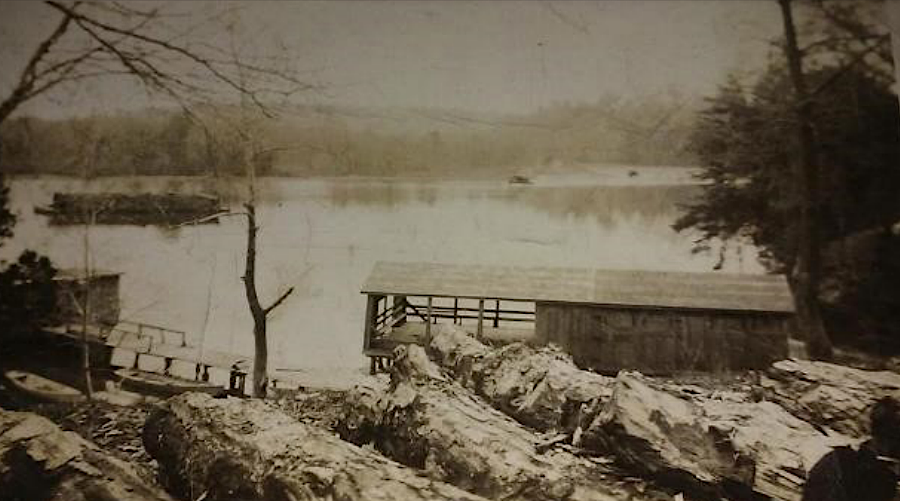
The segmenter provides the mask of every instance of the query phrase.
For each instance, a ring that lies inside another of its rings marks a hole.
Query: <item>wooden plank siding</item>
[[[536,339],[541,343],[554,343],[571,353],[578,365],[606,373],[614,373],[622,369],[634,369],[650,374],[666,374],[681,371],[723,371],[761,368],[787,356],[787,335],[790,316],[777,313],[726,313],[715,311],[696,311],[669,309],[624,308],[546,303],[537,303]]]

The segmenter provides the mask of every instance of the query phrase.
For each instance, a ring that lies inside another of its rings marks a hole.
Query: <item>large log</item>
[[[617,476],[601,461],[576,456],[565,447],[549,447],[547,440],[487,404],[444,374],[429,360],[422,347],[411,345],[397,348],[389,385],[375,382],[358,386],[348,396],[347,414],[340,432],[345,438],[360,443],[370,443],[389,456],[410,466],[423,469],[432,476],[489,498],[513,500],[547,500],[672,499],[670,496]]]
[[[496,349],[486,346],[457,326],[443,325],[436,329],[429,344],[429,352],[436,361],[449,371],[458,382],[485,399],[495,407],[527,426],[542,431],[563,431],[571,433],[583,422],[588,424],[612,393],[615,379],[579,369],[570,356],[554,346],[537,348],[521,343],[515,343]]]
[[[32,413],[0,410],[0,498],[11,500],[30,500],[76,501],[101,500],[141,501],[172,501],[171,497],[158,488],[145,484],[127,464],[103,452],[95,445],[73,432],[64,431],[47,419]]]
[[[613,397],[585,433],[585,446],[598,451],[614,453],[620,460],[644,473],[708,497],[752,498],[758,494],[781,500],[799,500],[807,471],[834,445],[851,443],[848,438],[837,434],[828,436],[771,402],[751,402],[737,394],[725,393],[721,398],[713,394],[691,398],[681,396],[637,373],[623,372],[618,375]]]
[[[432,480],[379,455],[345,442],[324,430],[297,421],[261,400],[217,399],[205,394],[188,393],[168,400],[148,418],[143,435],[146,450],[159,461],[162,481],[171,491],[186,499],[287,501],[292,500],[477,500],[482,499],[452,486]]]
[[[824,428],[829,428],[847,435],[860,438],[869,434],[868,416],[872,405],[880,398],[886,396],[900,397],[900,374],[888,371],[868,371],[822,362],[790,360],[774,363],[761,382],[767,398],[778,403],[793,414],[803,420]]]

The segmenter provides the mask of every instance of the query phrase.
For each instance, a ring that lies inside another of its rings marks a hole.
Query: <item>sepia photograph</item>
[[[0,501],[900,501],[900,0],[3,0],[0,14]]]

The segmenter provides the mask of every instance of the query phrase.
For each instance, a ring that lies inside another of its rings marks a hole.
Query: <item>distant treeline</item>
[[[559,104],[528,115],[508,116],[485,116],[438,110],[373,110],[333,107],[298,107],[276,119],[254,118],[252,128],[257,175],[307,176],[312,175],[485,175],[498,172],[535,172],[558,165],[609,163],[640,165],[690,165],[695,160],[686,147],[696,107],[671,98],[636,102],[607,98],[591,104]],[[50,174],[80,176],[133,175],[177,175],[244,174],[244,150],[247,146],[246,124],[224,117],[235,110],[211,110],[192,116],[181,111],[150,109],[139,112],[63,120],[22,117],[5,122],[0,130],[1,147],[0,166],[4,172],[16,174]]]

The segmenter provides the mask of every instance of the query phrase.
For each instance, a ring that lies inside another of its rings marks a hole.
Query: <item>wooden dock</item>
[[[535,310],[522,302],[496,299],[395,295],[369,294],[364,331],[363,354],[370,358],[370,372],[374,373],[390,364],[394,349],[401,344],[426,344],[431,336],[432,326],[439,323],[449,323],[469,327],[479,338],[500,343],[527,340],[535,336]]]

